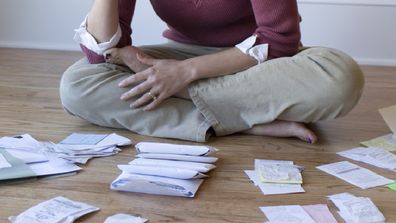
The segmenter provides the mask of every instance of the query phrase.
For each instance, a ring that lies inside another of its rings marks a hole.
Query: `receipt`
[[[335,176],[339,178],[363,189],[365,189],[388,184],[395,182],[395,181],[384,177],[377,174],[369,170],[354,164],[347,161],[342,161],[334,163],[318,166],[317,168],[327,173]]]
[[[370,198],[364,197],[355,197],[354,195],[347,193],[343,193],[339,194],[333,195],[327,197],[338,207],[340,216],[348,223],[376,223],[385,222],[385,218],[381,212],[371,200]]]
[[[99,210],[99,208],[83,203],[70,200],[64,197],[59,196],[39,204],[30,208],[17,216],[12,216],[9,218],[10,222],[15,223],[72,223],[78,218],[86,214]]]
[[[302,184],[302,176],[298,167],[294,165],[292,161],[285,161],[265,160],[255,160],[255,167],[256,171],[258,171],[260,178],[262,182],[271,183],[281,183]]]
[[[367,163],[377,167],[388,169],[396,172],[396,155],[386,150],[381,148],[369,147],[368,148],[364,147],[357,147],[359,148],[355,148],[337,153],[337,154],[350,159]]]

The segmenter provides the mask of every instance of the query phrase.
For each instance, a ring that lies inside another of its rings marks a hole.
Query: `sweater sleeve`
[[[131,25],[132,19],[134,12],[136,0],[118,0],[119,2],[118,6],[119,18],[119,23],[121,30],[122,35],[117,45],[118,48],[122,47],[133,44],[132,43],[131,36],[132,32]],[[86,56],[88,60],[91,64],[101,63],[105,62],[104,56],[100,55],[89,49],[85,46],[83,44],[79,44],[83,52]]]
[[[300,20],[298,12],[296,0],[251,0],[252,5],[257,25],[257,29],[254,33],[257,37],[256,45],[261,44],[269,44],[268,59],[295,55],[298,51],[301,37],[299,23]]]

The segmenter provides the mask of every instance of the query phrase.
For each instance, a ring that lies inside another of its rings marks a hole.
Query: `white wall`
[[[362,64],[388,65],[396,66],[396,0],[299,0],[299,9],[303,19],[302,25],[303,41],[304,45],[318,45],[338,48],[350,54]],[[0,0],[0,47],[15,47],[72,50],[77,50],[78,46],[72,41],[73,29],[81,22],[89,8],[92,1],[72,0],[36,0],[32,1],[20,0]],[[136,12],[133,22],[134,31],[133,36],[133,42],[137,45],[159,43],[166,40],[160,36],[166,26],[155,15],[147,0],[138,0]]]

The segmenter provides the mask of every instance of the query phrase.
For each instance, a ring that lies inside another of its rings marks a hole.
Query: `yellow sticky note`
[[[392,138],[392,134],[388,134],[388,135],[383,136],[372,139],[368,141],[361,142],[361,144],[366,146],[369,147],[375,147],[382,148],[389,151],[395,151],[396,149],[396,145],[391,143],[390,137],[391,138]]]

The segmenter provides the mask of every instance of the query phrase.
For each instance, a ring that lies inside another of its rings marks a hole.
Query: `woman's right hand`
[[[125,65],[129,67],[130,69],[136,73],[140,72],[148,68],[149,66],[145,64],[144,64],[137,59],[137,55],[138,53],[141,55],[146,55],[142,50],[137,47],[131,46],[126,46],[122,48],[112,48],[106,51],[105,52],[104,54],[106,62],[117,64]]]

